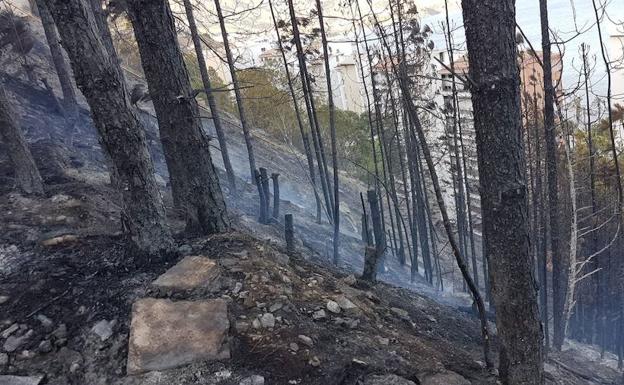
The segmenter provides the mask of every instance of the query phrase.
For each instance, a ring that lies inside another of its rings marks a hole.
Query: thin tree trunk
[[[170,175],[173,194],[186,219],[187,231],[191,234],[210,234],[224,231],[229,227],[224,199],[220,187],[217,173],[212,162],[208,141],[201,126],[197,101],[191,96],[192,91],[186,67],[177,40],[173,16],[167,0],[133,0],[128,2],[128,11],[139,48],[143,68],[149,87],[159,124],[160,135]]]
[[[42,179],[36,165],[17,119],[16,113],[11,105],[3,84],[0,78],[0,138],[4,144],[8,153],[14,171],[16,183],[22,193],[32,195],[43,195],[44,191]]]
[[[299,66],[299,70],[306,109],[308,117],[317,164],[319,171],[319,177],[324,198],[326,210],[330,222],[332,221],[333,211],[332,199],[330,197],[331,193],[329,189],[328,179],[324,165],[324,158],[321,138],[318,132],[319,128],[309,76],[303,48],[300,37],[298,22],[292,0],[288,0],[289,14],[293,31],[293,39],[295,44]]]
[[[78,106],[76,98],[76,94],[71,80],[72,76],[70,72],[69,66],[65,59],[60,43],[60,39],[53,19],[44,0],[36,0],[37,6],[52,59],[62,90],[64,102],[64,113],[69,125],[73,127],[76,121],[78,113]]]
[[[333,253],[333,261],[336,266],[340,261],[339,247],[340,239],[340,223],[339,184],[339,173],[338,166],[337,145],[335,115],[335,107],[334,103],[330,68],[329,61],[329,55],[327,39],[326,35],[322,8],[320,0],[316,0],[316,5],[321,35],[324,57],[325,73],[327,84],[327,91],[329,115],[329,121],[331,140],[331,147],[333,170]]]
[[[210,78],[208,73],[202,45],[197,28],[192,5],[190,0],[183,0],[186,14],[198,62],[199,69],[203,85],[211,112],[212,119],[216,132],[221,154],[229,185],[232,192],[236,191],[235,175],[230,160],[224,130],[223,131],[220,115],[212,89]]]
[[[308,136],[305,132],[298,101],[296,95],[286,56],[282,42],[282,38],[278,26],[273,6],[271,0],[269,0],[269,6],[271,13],[274,28],[276,33],[278,45],[284,66],[286,74],[289,89],[291,96],[299,130],[301,135],[309,171],[316,204],[316,217],[317,223],[321,223],[321,202],[316,182],[314,167],[314,162],[311,150]]]
[[[516,59],[517,55],[515,39],[515,2],[503,2],[495,0],[462,0],[472,87],[472,97],[477,145],[486,253],[490,269],[490,279],[497,315],[496,319],[501,357],[500,374],[505,385],[544,384],[542,339],[528,230],[528,215],[525,164],[522,136],[520,82]]]
[[[253,139],[250,128],[248,125],[245,109],[240,90],[240,87],[233,57],[229,43],[229,40],[224,18],[221,7],[220,0],[214,0],[221,31],[225,53],[230,72],[239,114],[241,124],[248,154],[248,158],[250,167],[250,173],[252,181],[254,180],[254,171],[256,167],[255,157],[253,147]]]
[[[468,267],[465,263],[453,234],[451,223],[448,216],[448,212],[443,197],[433,158],[428,146],[425,133],[419,118],[418,113],[410,92],[409,81],[409,77],[407,71],[407,64],[401,60],[399,63],[399,70],[392,60],[391,65],[396,76],[399,82],[401,92],[411,120],[416,130],[421,147],[431,178],[434,190],[445,230],[456,261],[471,293],[477,308],[480,320],[483,343],[485,364],[488,368],[492,368],[492,363],[489,353],[489,348],[490,340],[484,303],[482,298],[470,275]],[[368,1],[375,22],[379,23],[372,7],[372,3]],[[389,46],[383,33],[381,36],[382,43],[387,47]]]
[[[559,199],[558,195],[557,156],[554,108],[555,93],[552,75],[550,32],[548,18],[547,0],[540,0],[540,15],[542,35],[544,99],[544,119],[546,151],[546,159],[548,186],[550,234],[550,245],[552,257],[553,271],[552,289],[553,293],[553,347],[557,350],[561,350],[565,336],[563,314],[564,305],[566,300],[566,267],[560,244]]]
[[[122,221],[132,241],[142,253],[154,254],[172,250],[173,242],[166,224],[164,208],[154,175],[154,168],[148,150],[143,128],[131,106],[119,65],[107,52],[90,8],[81,0],[47,0],[46,4],[54,19],[64,46],[68,54],[78,86],[87,100],[104,149],[108,154],[119,177],[119,190],[122,196]]]

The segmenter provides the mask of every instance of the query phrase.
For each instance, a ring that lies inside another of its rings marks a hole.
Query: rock
[[[282,309],[283,305],[282,303],[275,303],[269,307],[269,311],[272,313],[277,311],[281,309]]]
[[[385,345],[385,346],[389,345],[390,340],[389,339],[389,338],[382,337],[380,336],[376,336],[377,340],[381,345]]]
[[[0,375],[0,385],[38,385],[43,381],[44,376],[31,376],[27,377],[23,376]]]
[[[29,330],[27,333],[20,337],[13,336],[13,335],[8,337],[3,346],[3,348],[5,351],[10,353],[15,351],[27,341],[34,334],[34,330]]]
[[[52,343],[48,340],[42,340],[38,347],[38,351],[41,353],[48,353],[52,351]]]
[[[414,382],[394,374],[390,374],[388,375],[370,375],[364,380],[363,385],[416,385]]]
[[[240,282],[236,282],[234,289],[231,291],[235,294],[237,294],[242,290],[243,284]]]
[[[65,324],[60,324],[57,328],[52,334],[58,339],[65,339],[67,336],[67,328]]]
[[[326,305],[327,310],[328,310],[333,313],[338,314],[340,313],[341,309],[339,305],[335,301],[329,300]]]
[[[0,305],[2,305],[6,303],[10,298],[9,296],[1,295],[0,298]]]
[[[239,385],[263,385],[265,384],[265,380],[263,376],[257,375],[253,375],[244,379],[239,382]]]
[[[252,321],[252,325],[254,329],[259,329],[263,326],[262,325],[259,319],[258,320],[257,318]]]
[[[75,235],[71,234],[67,234],[65,235],[59,236],[47,239],[43,241],[42,240],[42,245],[47,247],[51,247],[56,246],[67,243],[71,243],[76,242],[79,238]]]
[[[235,325],[236,331],[239,333],[243,333],[248,331],[250,326],[248,322],[241,321],[237,321]]]
[[[91,328],[91,332],[99,336],[101,341],[103,342],[110,338],[113,334],[113,328],[116,323],[115,319],[111,321],[104,320],[100,320]]]
[[[18,360],[26,360],[34,358],[36,355],[36,353],[28,350],[23,350],[17,357]]]
[[[355,275],[351,274],[341,280],[341,281],[347,285],[352,286],[356,284],[357,282]]]
[[[215,261],[205,257],[199,256],[187,256],[156,279],[152,284],[156,288],[172,290],[185,291],[200,288],[210,288],[219,275],[219,268]]]
[[[471,385],[471,382],[462,376],[457,373],[450,371],[444,371],[446,372],[434,373],[427,373],[419,375],[418,376],[421,385]]]
[[[275,327],[275,318],[273,314],[271,313],[267,313],[263,314],[260,320],[262,327],[267,328],[271,328]]]
[[[299,349],[299,347],[297,343],[290,343],[289,346],[290,350],[294,352],[297,352]]]
[[[193,252],[193,250],[191,246],[187,244],[185,244],[178,247],[178,251],[183,255],[187,255]]]
[[[71,364],[69,370],[70,373],[75,373],[80,368],[80,364],[77,362],[75,362]]]
[[[314,344],[313,339],[305,335],[299,335],[298,338],[300,342],[309,347],[312,347]]]
[[[326,312],[322,309],[313,313],[312,318],[315,320],[321,320],[326,318],[327,317]]]
[[[7,353],[0,353],[0,367],[6,366],[7,365],[9,361],[9,357]]]
[[[19,329],[19,326],[16,322],[9,327],[3,331],[0,335],[0,337],[4,338],[5,339],[7,338]]]
[[[393,306],[390,310],[398,316],[403,319],[407,321],[410,321],[409,313],[406,310],[394,307]]]
[[[315,356],[311,358],[308,363],[312,366],[314,367],[318,367],[322,364],[321,363],[320,359],[316,356]]]
[[[350,310],[358,307],[346,297],[342,295],[335,298],[335,302],[339,305],[341,309],[346,310]]]
[[[198,301],[179,301],[175,302],[164,299],[143,298],[135,302],[133,306],[129,340],[127,370],[128,374],[136,374],[148,371],[168,369],[198,361],[208,361],[226,359],[230,357],[227,341],[229,326],[227,303],[221,299]]]
[[[47,329],[51,328],[54,324],[54,323],[51,319],[46,316],[42,314],[38,314],[36,317],[37,320],[41,323],[43,327]]]

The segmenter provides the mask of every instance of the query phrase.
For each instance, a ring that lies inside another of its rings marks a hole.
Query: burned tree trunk
[[[272,214],[273,218],[277,220],[279,218],[280,204],[280,197],[279,182],[278,177],[279,179],[279,174],[277,173],[272,173],[271,175],[273,190],[273,209]]]
[[[321,223],[321,202],[316,183],[313,157],[310,146],[309,137],[305,131],[298,101],[290,71],[288,61],[286,57],[278,24],[273,6],[271,0],[268,2],[272,18],[273,25],[276,32],[278,45],[287,78],[288,85],[299,130],[301,135],[309,171],[310,178],[315,198],[316,208],[316,219],[318,223]]]
[[[69,67],[63,55],[63,51],[60,44],[60,39],[51,14],[44,0],[37,0],[37,6],[52,59],[62,90],[64,102],[64,108],[63,112],[71,127],[73,127],[77,118],[78,108],[75,91],[71,79],[71,75]]]
[[[286,247],[288,252],[292,252],[295,250],[294,243],[294,234],[293,215],[291,214],[286,214],[285,217],[285,235]]]
[[[248,154],[251,175],[252,181],[254,176],[254,171],[256,167],[254,151],[253,150],[253,140],[249,126],[248,126],[246,114],[241,94],[236,70],[234,60],[229,43],[228,35],[223,14],[221,9],[220,0],[214,0],[216,10],[221,30],[224,48],[232,80],[232,85],[234,89],[235,98],[237,103],[238,110],[244,138]]]
[[[264,204],[266,211],[266,219],[268,223],[270,213],[270,195],[269,178],[267,169],[263,167],[260,167],[259,170],[261,178],[261,185],[263,192],[264,200]]]
[[[42,195],[44,192],[42,179],[38,170],[27,143],[24,137],[15,112],[10,104],[9,100],[3,85],[0,79],[0,137],[6,148],[14,170],[16,183],[20,190],[25,194]]]
[[[331,150],[333,170],[333,208],[333,260],[334,264],[338,265],[340,257],[339,253],[340,231],[340,215],[339,192],[339,174],[338,165],[335,110],[330,69],[328,45],[323,16],[323,12],[320,0],[316,0],[316,6],[320,29],[322,41],[327,89],[329,116],[329,121],[331,141]]]
[[[186,67],[177,40],[172,12],[166,0],[133,0],[128,2],[128,11],[139,48],[142,64],[156,112],[159,124],[160,135],[170,175],[173,194],[186,219],[187,231],[192,234],[209,234],[224,231],[229,227],[225,204],[216,171],[211,158],[208,140],[201,127],[197,102],[191,95],[192,91]]]
[[[367,198],[369,203],[371,215],[371,219],[373,223],[373,231],[375,239],[375,248],[368,247],[366,248],[365,257],[365,266],[363,274],[363,279],[375,282],[377,273],[379,266],[379,258],[385,253],[386,241],[385,234],[382,227],[381,221],[382,221],[377,194],[375,190],[369,190],[367,193]]]
[[[190,0],[184,0],[184,6],[198,62],[199,69],[203,85],[211,112],[212,119],[219,144],[221,154],[230,188],[233,192],[236,190],[235,175],[230,161],[226,138],[221,123],[220,113],[216,104],[216,101],[211,86],[210,78],[208,74],[207,67],[203,52],[203,48],[197,28],[193,11],[193,7]]]
[[[254,170],[254,178],[256,186],[258,190],[259,198],[259,222],[263,224],[268,223],[268,213],[267,200],[265,194],[265,192],[262,181],[263,179],[261,174],[258,170]]]
[[[490,269],[491,287],[497,314],[496,318],[501,349],[500,371],[503,384],[544,384],[542,336],[529,240],[527,194],[522,130],[519,79],[516,59],[517,55],[515,39],[515,13],[514,2],[502,2],[494,0],[462,0],[470,68],[470,76],[473,83],[472,96],[477,144],[486,253]]]
[[[118,63],[114,62],[106,50],[96,26],[93,14],[88,6],[81,0],[48,0],[46,3],[54,19],[65,48],[69,56],[78,87],[87,99],[103,147],[110,157],[118,174],[120,184],[119,189],[122,196],[122,220],[133,242],[140,251],[151,254],[171,250],[173,243],[166,225],[164,209],[154,175],[154,170],[148,150],[143,129],[130,104],[126,87]]]
[[[557,164],[557,148],[555,127],[554,104],[555,93],[552,76],[551,53],[550,33],[548,19],[547,0],[540,0],[540,12],[543,58],[544,104],[544,121],[546,152],[546,159],[550,232],[550,247],[552,255],[553,273],[552,281],[553,299],[553,347],[557,350],[561,350],[565,335],[563,313],[566,300],[566,267],[560,243],[561,234],[560,230]]]

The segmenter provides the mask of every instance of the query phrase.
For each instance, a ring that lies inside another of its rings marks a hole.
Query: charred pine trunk
[[[286,247],[288,252],[292,252],[295,251],[294,240],[294,234],[293,215],[291,214],[287,214],[286,213],[284,223],[285,221],[285,235]]]
[[[501,355],[500,373],[504,384],[544,384],[542,337],[529,241],[527,195],[521,115],[520,82],[516,59],[517,55],[515,36],[515,11],[514,2],[503,2],[492,0],[463,0],[462,4],[470,66],[470,76],[472,83],[472,98],[475,121],[486,253],[489,264],[491,288],[496,308],[496,318]]]
[[[333,170],[333,208],[333,263],[338,266],[340,259],[339,251],[340,235],[340,214],[339,191],[339,177],[336,133],[335,110],[329,60],[329,52],[323,16],[323,12],[320,0],[316,0],[316,6],[320,29],[323,49],[328,101],[330,134],[331,138],[331,150]]]
[[[155,179],[153,166],[148,150],[143,128],[131,106],[119,64],[111,58],[104,45],[90,8],[81,0],[47,0],[46,4],[54,19],[65,49],[68,54],[78,86],[87,100],[103,147],[111,159],[119,177],[119,190],[122,196],[122,219],[132,241],[141,252],[152,254],[172,250],[173,243],[168,229],[166,225],[164,208]]]
[[[259,202],[259,222],[263,224],[268,224],[268,213],[267,200],[264,189],[262,180],[263,180],[261,173],[257,170],[254,170],[254,174],[255,184],[258,190]]]
[[[296,49],[303,95],[310,126],[310,130],[319,172],[319,176],[325,204],[327,215],[331,223],[333,219],[333,206],[328,181],[326,163],[324,160],[324,152],[320,135],[318,121],[306,61],[306,57],[301,40],[297,17],[295,11],[294,5],[292,0],[287,0],[293,33],[293,39]]]
[[[279,174],[277,173],[272,173],[271,175],[273,190],[273,209],[272,214],[273,218],[277,220],[279,218],[280,204],[280,199],[279,180],[278,182]]]
[[[60,40],[54,21],[46,4],[45,0],[36,0],[40,18],[42,23],[47,42],[49,47],[52,59],[62,90],[64,102],[63,111],[70,127],[73,127],[76,121],[78,113],[78,106],[76,98],[76,93],[72,81],[72,76],[68,65],[63,54],[63,50],[60,44]]]
[[[253,181],[256,165],[253,147],[253,139],[250,128],[247,122],[247,118],[244,105],[240,91],[240,87],[232,53],[229,43],[228,35],[225,23],[225,19],[221,9],[220,0],[214,0],[221,31],[225,53],[230,72],[239,114],[242,129],[248,154],[248,158],[250,167],[250,174]]]
[[[369,190],[367,193],[367,198],[370,206],[371,220],[373,224],[373,232],[375,240],[375,246],[374,250],[369,247],[366,248],[365,259],[365,267],[363,275],[363,279],[364,279],[374,282],[380,267],[379,262],[380,257],[385,253],[386,242],[385,235],[383,231],[381,214],[378,203],[379,201],[378,196],[375,190]]]
[[[197,28],[192,5],[190,0],[184,0],[184,6],[194,46],[203,85],[211,112],[211,116],[219,144],[221,156],[223,161],[230,189],[234,192],[236,191],[235,175],[232,166],[229,156],[229,152],[227,147],[227,143],[221,120],[220,115],[212,89],[210,78],[208,73],[202,45]]]
[[[14,170],[15,181],[20,191],[25,194],[32,195],[43,195],[44,192],[42,179],[36,165],[17,119],[17,116],[9,101],[7,94],[0,78],[0,137],[5,146]]]
[[[159,124],[160,135],[170,175],[173,195],[185,217],[187,230],[191,234],[210,234],[224,231],[229,227],[225,205],[216,170],[212,162],[208,140],[201,126],[197,102],[193,97],[187,70],[177,40],[172,12],[166,0],[128,0],[128,11],[139,48],[142,64],[156,112]]]
[[[271,13],[273,25],[276,33],[278,45],[286,74],[289,90],[292,100],[298,127],[301,135],[309,171],[310,178],[315,198],[316,208],[316,217],[317,223],[321,223],[321,202],[316,182],[314,167],[314,161],[310,146],[309,137],[305,131],[297,97],[295,92],[288,62],[284,49],[280,32],[274,10],[271,0],[268,1]]]
[[[553,304],[553,347],[557,350],[561,350],[565,337],[565,330],[563,313],[566,300],[566,272],[567,268],[564,259],[560,243],[561,234],[559,216],[559,206],[556,133],[554,109],[555,93],[552,76],[551,51],[550,33],[548,17],[547,0],[540,0],[540,12],[543,58],[544,106],[544,120],[546,151],[546,160],[549,212],[550,238],[550,246],[552,257],[553,274],[552,278]]]
[[[270,215],[270,193],[269,178],[267,169],[263,167],[260,167],[259,170],[260,173],[262,190],[263,190],[264,204],[266,211],[266,215],[267,223]]]

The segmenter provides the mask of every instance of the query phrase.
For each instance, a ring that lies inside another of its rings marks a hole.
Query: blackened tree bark
[[[246,146],[248,154],[248,158],[250,167],[250,174],[253,181],[254,179],[254,173],[256,168],[255,157],[253,149],[253,140],[250,129],[247,122],[246,114],[241,94],[233,56],[230,48],[228,35],[224,17],[219,0],[214,0],[216,10],[221,30],[225,53],[231,76],[240,119]]]
[[[118,56],[115,49],[107,19],[108,14],[102,7],[102,0],[89,0],[94,17],[103,43],[108,53],[114,61],[114,62],[119,63]]]
[[[226,138],[222,126],[219,112],[214,95],[212,91],[210,78],[208,73],[202,45],[197,28],[192,5],[190,0],[184,0],[184,6],[195,50],[201,77],[210,109],[212,119],[216,132],[221,154],[229,185],[232,191],[236,191],[235,175],[230,161]]]
[[[329,53],[322,8],[320,0],[316,0],[316,6],[320,29],[322,41],[324,60],[326,83],[327,81],[327,91],[329,115],[329,121],[331,141],[331,149],[333,169],[333,216],[333,261],[338,266],[340,258],[339,252],[340,232],[340,223],[339,184],[339,177],[336,133],[335,110],[333,95],[329,58]]]
[[[462,4],[470,66],[470,76],[474,84],[472,88],[472,98],[475,121],[486,253],[489,264],[491,288],[496,309],[501,356],[501,374],[503,384],[544,384],[542,344],[542,337],[529,241],[526,177],[522,130],[519,79],[515,38],[515,1],[479,0],[463,0]]]
[[[65,116],[72,127],[78,115],[78,107],[76,99],[76,94],[71,79],[71,75],[69,66],[65,59],[56,27],[53,19],[44,0],[36,0],[38,10],[50,51],[52,59],[62,90],[64,101],[64,110]]]
[[[225,204],[216,171],[212,162],[208,140],[202,130],[197,102],[191,95],[192,91],[186,67],[177,40],[172,12],[166,0],[128,0],[128,11],[139,48],[142,64],[158,119],[160,135],[170,176],[174,200],[185,215],[187,230],[190,234],[209,234],[224,231],[229,227]]]
[[[44,192],[42,179],[36,165],[17,119],[16,113],[10,104],[7,94],[0,78],[0,138],[6,147],[11,162],[14,170],[16,183],[21,192],[25,194],[42,195]]]
[[[271,13],[273,25],[276,33],[278,45],[285,70],[289,89],[292,100],[298,127],[301,135],[309,171],[312,186],[315,197],[316,207],[316,219],[318,223],[321,223],[321,202],[316,182],[314,166],[314,162],[310,146],[309,137],[305,131],[299,105],[293,83],[288,63],[282,41],[282,37],[279,28],[272,2],[271,0],[268,2]]]
[[[131,106],[119,64],[114,62],[106,50],[90,8],[81,0],[47,0],[46,4],[52,15],[70,60],[77,84],[88,102],[103,147],[112,161],[119,178],[119,189],[122,196],[122,219],[124,227],[140,251],[150,254],[171,250],[173,243],[165,221],[164,206],[155,180],[153,165],[148,151],[143,128]]]
[[[547,0],[540,0],[540,12],[543,58],[544,107],[544,118],[548,196],[549,208],[550,240],[550,246],[552,255],[553,275],[552,279],[553,301],[553,347],[557,350],[561,350],[565,335],[563,311],[566,300],[566,269],[560,244],[559,199],[558,195],[557,154],[554,107],[555,93],[552,76],[551,49],[550,34],[548,18]]]

